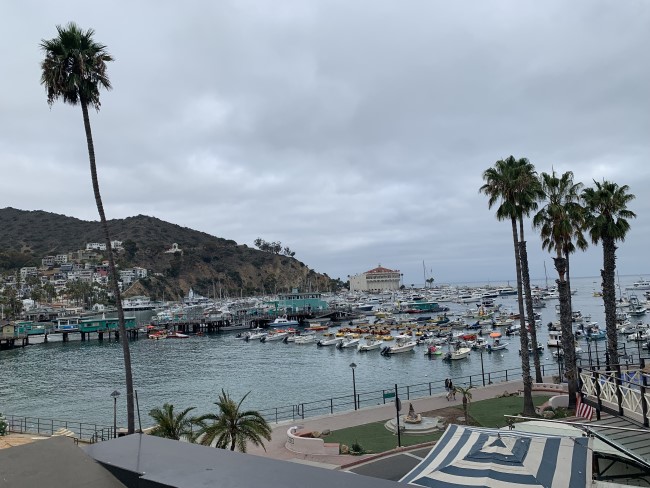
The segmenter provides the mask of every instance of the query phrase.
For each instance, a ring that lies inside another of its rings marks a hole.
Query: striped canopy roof
[[[589,447],[590,439],[585,437],[573,438],[450,425],[441,438],[423,461],[399,481],[433,488],[458,486],[487,487],[510,487],[583,488],[591,483],[591,457]]]

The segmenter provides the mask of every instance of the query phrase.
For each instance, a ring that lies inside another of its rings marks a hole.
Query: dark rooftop
[[[105,466],[128,486],[167,487],[180,487],[187,488],[213,486],[224,488],[256,487],[313,488],[327,488],[351,486],[355,488],[394,488],[401,485],[394,482],[338,471],[332,471],[306,465],[197,445],[140,434],[136,434],[84,447],[87,453]]]

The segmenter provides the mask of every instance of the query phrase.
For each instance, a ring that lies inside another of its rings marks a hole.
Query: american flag
[[[591,421],[594,412],[594,408],[585,403],[581,401],[581,397],[578,395],[577,401],[576,412],[576,417],[587,419],[585,420]]]

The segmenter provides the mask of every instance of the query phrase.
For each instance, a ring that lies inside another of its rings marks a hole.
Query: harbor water
[[[265,343],[238,339],[234,331],[174,340],[150,340],[143,338],[131,342],[134,386],[137,391],[143,427],[151,425],[148,411],[169,402],[179,411],[188,407],[196,407],[195,414],[213,412],[215,402],[222,389],[238,399],[250,391],[243,408],[261,410],[347,395],[352,406],[352,372],[349,364],[355,363],[355,385],[358,393],[393,388],[395,384],[410,385],[430,382],[442,389],[445,378],[458,378],[481,374],[481,354],[473,351],[467,359],[449,362],[425,357],[425,346],[417,346],[413,352],[385,357],[377,350],[361,353],[356,350],[278,342]],[[117,404],[118,425],[126,425],[126,415],[122,350],[119,342],[105,340],[101,342],[94,338],[89,341],[56,341],[0,352],[0,367],[3,377],[0,393],[0,413],[111,425],[113,418],[113,390],[122,392]],[[604,327],[603,298],[593,297],[600,284],[599,278],[580,278],[571,281],[576,293],[573,300],[573,310],[580,310]],[[508,369],[512,371],[520,367],[519,336],[505,338],[510,344],[507,350],[482,355],[484,372]],[[542,326],[537,329],[540,344],[546,345],[548,331],[546,323],[557,320],[554,305],[559,301],[549,300],[546,307],[538,310],[542,316]],[[557,370],[557,361],[546,346],[541,362]],[[516,297],[497,298],[504,308],[517,312]],[[458,313],[477,304],[462,305],[453,303],[444,303],[451,308],[449,314]],[[600,343],[600,354],[604,357],[604,343]],[[636,346],[629,342],[627,346],[636,351]],[[639,278],[630,276],[628,284]],[[581,346],[586,351],[586,343],[582,339]]]

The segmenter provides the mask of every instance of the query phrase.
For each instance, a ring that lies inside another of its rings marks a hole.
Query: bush
[[[351,445],[349,450],[350,454],[355,455],[360,455],[365,454],[365,450],[356,439]]]
[[[3,436],[7,434],[7,423],[4,417],[0,413],[0,436]]]

